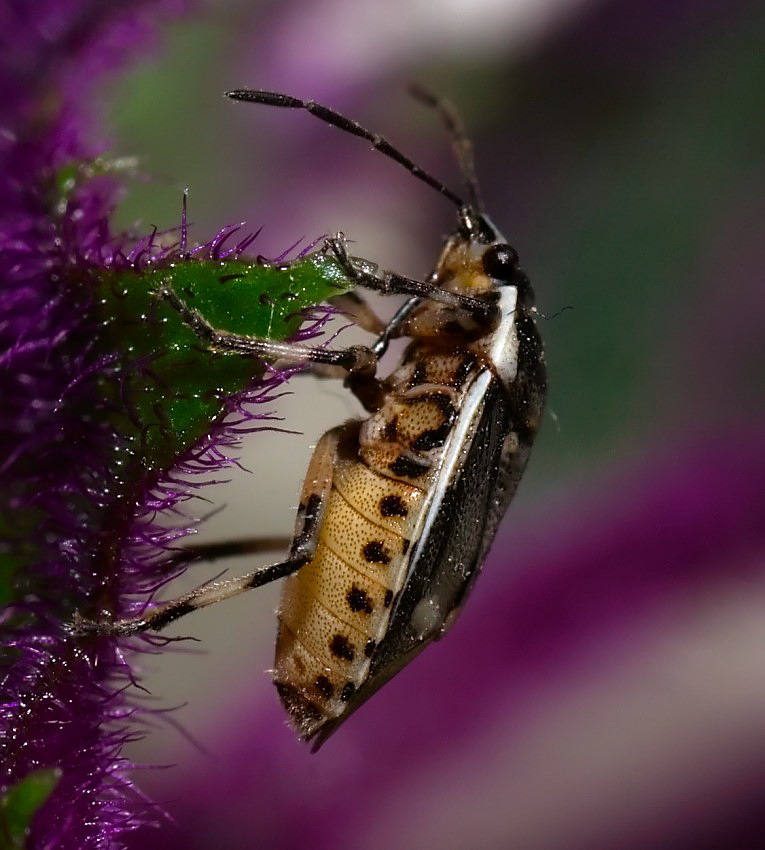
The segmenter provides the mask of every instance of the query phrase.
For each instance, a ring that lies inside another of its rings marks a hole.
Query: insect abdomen
[[[286,581],[280,608],[274,679],[287,709],[304,737],[310,737],[324,720],[342,714],[349,699],[362,684],[367,674],[371,655],[388,625],[392,601],[402,582],[409,543],[407,531],[424,493],[418,488],[380,476],[363,463],[343,459],[337,463],[314,558],[297,573]]]
[[[478,367],[474,356],[469,352],[434,355],[429,350],[421,365],[416,358],[390,376],[391,390],[382,408],[361,424],[351,448],[345,445],[345,456],[336,461],[314,558],[286,581],[280,609],[274,678],[283,701],[304,738],[311,738],[328,720],[338,718],[365,683],[376,648],[388,632],[393,605],[406,580],[412,534],[422,512],[442,448],[457,417],[463,390]]]

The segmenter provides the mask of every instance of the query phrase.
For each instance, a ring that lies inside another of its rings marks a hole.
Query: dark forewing
[[[432,522],[426,535],[420,540],[414,553],[408,581],[396,605],[391,626],[373,661],[370,679],[379,674],[385,680],[404,664],[410,655],[441,635],[451,612],[460,605],[480,569],[482,561],[501,517],[491,507],[501,495],[496,488],[500,474],[504,438],[508,428],[509,409],[505,395],[497,382],[486,371],[482,377],[490,382],[479,408],[474,411],[474,428],[472,440],[451,480],[443,482],[443,499],[434,501]]]

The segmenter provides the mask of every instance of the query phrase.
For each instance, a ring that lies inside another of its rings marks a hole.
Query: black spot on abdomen
[[[471,352],[467,352],[454,374],[453,379],[453,385],[456,389],[460,389],[471,372],[477,363],[477,356]]]
[[[366,561],[370,563],[376,563],[386,565],[390,562],[391,558],[385,550],[384,545],[382,541],[371,541],[364,545],[362,552]]]
[[[350,662],[353,661],[355,654],[352,646],[346,636],[338,633],[334,635],[329,644],[329,648],[334,656],[342,660]]]
[[[372,613],[373,608],[368,595],[365,591],[354,584],[348,592],[346,596],[350,609],[355,613],[362,612],[368,614]]]
[[[408,511],[402,498],[396,495],[387,495],[382,498],[380,502],[380,512],[382,516],[387,517],[395,516],[404,517],[408,516]]]
[[[436,429],[425,431],[418,436],[412,444],[412,449],[416,451],[429,451],[433,449],[442,447],[447,439],[451,426],[451,422],[443,424]]]
[[[414,387],[425,383],[427,376],[427,368],[426,363],[422,360],[418,360],[409,382],[409,388]]]
[[[431,467],[430,463],[422,461],[418,461],[401,454],[389,465],[389,469],[395,474],[404,477],[415,479],[421,477],[429,471]]]
[[[441,424],[433,429],[426,430],[419,434],[411,444],[411,448],[415,451],[428,451],[443,446],[458,414],[448,395],[438,392],[433,392],[406,401],[410,404],[433,404],[438,408],[443,418]]]
[[[398,438],[398,416],[394,416],[384,425],[383,434],[385,439],[390,442],[396,442]]]
[[[315,681],[315,685],[320,694],[327,699],[331,699],[334,693],[334,689],[329,679],[324,675],[319,675]]]

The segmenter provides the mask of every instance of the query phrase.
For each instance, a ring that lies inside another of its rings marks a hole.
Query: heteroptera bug
[[[306,110],[323,121],[364,139],[456,205],[458,225],[446,241],[432,273],[424,282],[386,271],[348,254],[342,234],[326,240],[325,248],[359,287],[410,296],[386,327],[356,294],[338,298],[364,328],[380,335],[373,346],[334,350],[294,347],[216,330],[168,286],[158,290],[212,351],[232,355],[309,361],[338,369],[370,415],[330,430],[317,444],[303,485],[289,557],[240,577],[208,584],[150,610],[138,618],[110,623],[77,622],[79,633],[126,634],[160,628],[194,610],[287,576],[280,606],[274,680],[283,703],[301,737],[319,747],[344,719],[427,645],[445,633],[470,590],[524,470],[541,417],[546,393],[546,376],[542,347],[535,325],[534,293],[514,251],[482,210],[469,144],[451,107],[421,90],[419,97],[438,109],[451,131],[467,190],[465,201],[382,138],[327,107],[283,94],[241,89],[227,94],[235,100]],[[384,380],[376,375],[377,362],[394,336],[411,339],[400,365]]]

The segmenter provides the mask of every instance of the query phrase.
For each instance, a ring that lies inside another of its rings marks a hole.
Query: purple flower
[[[96,380],[109,361],[93,349],[95,331],[89,287],[104,256],[114,249],[107,219],[116,187],[109,179],[81,180],[77,168],[99,152],[99,143],[89,137],[91,115],[82,107],[94,79],[119,66],[146,41],[154,26],[129,4],[44,2],[32,4],[5,4],[0,16],[2,38],[0,176],[0,389],[0,466],[2,470],[2,559],[5,608],[2,701],[2,785],[6,788],[40,766],[60,769],[58,784],[34,820],[27,846],[69,848],[119,846],[121,834],[157,817],[128,777],[120,747],[136,733],[127,730],[134,711],[120,695],[132,676],[118,648],[105,644],[86,652],[64,636],[62,625],[76,604],[108,589],[116,563],[104,549],[117,535],[103,509],[119,495],[109,492],[109,462],[116,440]],[[153,3],[142,11],[164,16],[176,3]],[[64,182],[67,167],[73,182]]]
[[[186,289],[233,271],[227,297],[238,290],[236,281],[270,274],[269,269],[242,255],[254,238],[228,226],[206,245],[190,248],[185,211],[173,246],[155,232],[137,241],[110,232],[109,216],[118,186],[100,159],[84,103],[93,79],[122,64],[146,39],[157,20],[141,22],[140,11],[165,18],[176,4],[53,3],[37,4],[31,18],[23,4],[6,5],[1,24],[5,36],[0,164],[0,463],[3,485],[0,495],[0,568],[4,630],[0,708],[3,742],[1,788],[17,795],[34,771],[56,768],[54,788],[32,820],[26,847],[67,849],[123,846],[125,834],[162,816],[135,786],[122,746],[139,735],[145,710],[124,694],[137,682],[128,660],[131,650],[161,647],[165,641],[120,641],[72,637],[64,627],[78,609],[88,616],[127,616],[143,608],[154,592],[180,571],[171,546],[192,529],[181,507],[210,476],[235,464],[229,452],[245,433],[270,427],[257,406],[274,401],[289,372],[275,373],[251,386],[262,370],[257,361],[238,358],[198,365],[207,354],[182,339],[191,332],[173,315],[169,325],[151,289],[159,275],[187,274]],[[282,333],[296,330],[301,320],[292,305],[269,317]],[[328,314],[319,312],[295,336],[309,339],[320,330]],[[150,345],[169,330],[166,347]],[[9,824],[2,822],[0,836],[10,841]],[[181,363],[191,375],[173,374]]]

